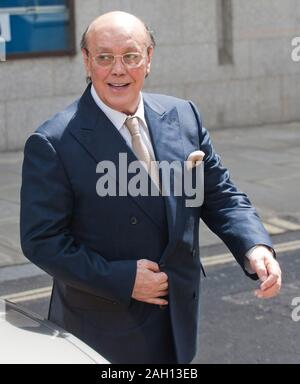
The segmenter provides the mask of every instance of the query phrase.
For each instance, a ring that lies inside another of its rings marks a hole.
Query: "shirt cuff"
[[[244,266],[246,271],[250,274],[255,274],[255,272],[251,267],[250,262],[250,258],[253,252],[256,248],[264,247],[266,249],[271,253],[274,258],[276,258],[275,251],[271,248],[267,246],[262,244],[259,244],[254,246],[247,251],[245,255],[245,262]]]

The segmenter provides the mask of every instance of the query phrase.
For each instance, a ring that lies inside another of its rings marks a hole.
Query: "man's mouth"
[[[117,90],[121,90],[125,89],[129,87],[130,83],[108,83],[108,86],[112,89]]]

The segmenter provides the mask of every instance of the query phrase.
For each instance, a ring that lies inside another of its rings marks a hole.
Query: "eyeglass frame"
[[[109,55],[113,56],[114,59],[112,63],[106,66],[104,64],[104,66],[96,62],[96,60],[97,56],[91,56],[89,55],[90,51],[86,48],[84,48],[85,52],[86,52],[87,56],[92,58],[96,64],[98,66],[102,68],[107,68],[107,69],[111,68],[115,65],[116,61],[116,58],[120,57],[121,59],[122,64],[127,68],[132,69],[139,68],[142,64],[146,57],[145,55],[139,52],[128,52],[121,55],[117,55],[109,54]],[[140,62],[137,66],[131,66],[125,63],[123,57],[129,54],[137,54],[141,55],[142,58]],[[151,45],[147,47],[146,46],[147,54],[149,54],[149,48],[153,47],[153,45]],[[100,54],[106,54],[106,52],[104,52]]]

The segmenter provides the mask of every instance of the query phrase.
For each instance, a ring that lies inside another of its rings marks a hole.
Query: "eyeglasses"
[[[129,68],[137,68],[142,65],[145,59],[145,56],[140,53],[136,52],[130,52],[122,55],[115,55],[107,53],[102,53],[92,57],[92,58],[97,65],[101,67],[106,68],[112,67],[115,63],[116,62],[116,58],[120,57],[122,61],[123,65]]]

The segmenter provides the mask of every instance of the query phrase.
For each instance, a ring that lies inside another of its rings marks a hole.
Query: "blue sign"
[[[70,54],[74,53],[74,44],[73,1],[67,0],[1,0],[0,7],[0,37],[6,41],[6,53],[8,57],[20,55],[24,56],[44,54]]]

